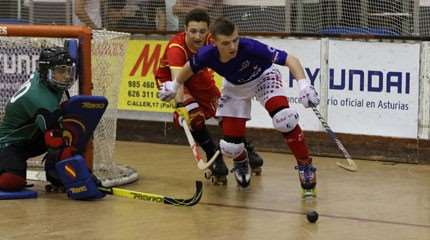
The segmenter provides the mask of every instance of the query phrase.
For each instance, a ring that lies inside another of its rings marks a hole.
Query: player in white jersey
[[[239,37],[237,28],[232,22],[225,18],[218,18],[211,27],[211,32],[214,38],[214,45],[209,45],[202,48],[194,55],[177,76],[176,80],[163,85],[160,92],[160,99],[167,100],[174,98],[178,88],[191,76],[205,67],[209,67],[224,77],[223,89],[216,115],[223,118],[223,138],[220,142],[220,147],[224,155],[231,157],[234,161],[236,180],[240,186],[247,187],[250,183],[251,177],[247,153],[243,143],[246,127],[246,121],[250,119],[251,105],[251,98],[255,97],[265,108],[271,116],[275,129],[281,132],[287,144],[297,160],[300,183],[305,193],[311,195],[315,195],[316,175],[308,149],[305,143],[303,133],[298,124],[299,116],[295,109],[290,108],[286,94],[285,85],[278,70],[273,64],[287,66],[297,81],[300,89],[299,98],[302,104],[306,107],[319,105],[320,98],[314,88],[306,78],[300,60],[284,51],[273,48],[253,39]]]

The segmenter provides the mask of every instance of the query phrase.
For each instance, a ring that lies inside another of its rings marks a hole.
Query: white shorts
[[[266,102],[271,98],[277,96],[283,96],[287,97],[286,92],[286,84],[282,79],[280,71],[274,67],[270,67],[258,78],[245,84],[239,85],[234,85],[224,79],[221,93],[221,97],[218,102],[218,106],[216,114],[217,117],[234,117],[238,118],[251,119],[251,100],[254,96],[264,108]]]

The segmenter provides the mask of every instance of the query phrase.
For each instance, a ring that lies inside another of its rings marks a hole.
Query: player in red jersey
[[[206,119],[214,117],[220,92],[215,83],[212,70],[206,68],[200,71],[191,78],[179,92],[180,92],[175,99],[176,103],[176,110],[174,114],[174,123],[179,126],[179,117],[184,118],[191,128],[192,135],[205,152],[208,160],[214,155],[218,147],[214,142],[207,129],[205,123]],[[156,74],[157,85],[175,79],[181,69],[189,59],[192,56],[196,53],[198,49],[210,43],[209,29],[210,19],[205,10],[196,8],[190,11],[185,18],[185,31],[179,33],[172,37],[168,44],[161,60],[159,68]],[[210,168],[213,177],[212,180],[214,184],[226,184],[226,178],[228,171],[221,154]],[[252,146],[248,144],[248,150],[250,157],[251,166],[258,174],[264,161],[254,151]]]

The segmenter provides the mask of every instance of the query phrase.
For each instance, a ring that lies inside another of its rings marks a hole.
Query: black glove
[[[62,120],[63,115],[63,111],[60,109],[54,110],[56,111],[50,112],[49,110],[45,109],[41,108],[43,109],[39,109],[36,114],[36,117],[42,117],[45,123],[46,129],[50,129],[61,128],[60,123]]]

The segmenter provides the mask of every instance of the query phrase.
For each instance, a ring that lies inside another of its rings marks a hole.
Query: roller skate
[[[227,185],[227,181],[228,169],[223,159],[222,153],[221,155],[220,153],[212,165],[205,172],[205,178],[211,180],[212,184],[217,185]]]
[[[262,171],[263,160],[259,154],[255,152],[255,148],[254,147],[250,141],[245,141],[245,147],[248,153],[249,161],[250,166],[254,175],[259,176],[261,175]]]
[[[235,173],[234,174],[234,175],[239,186],[243,188],[247,188],[249,186],[251,179],[251,169],[249,165],[249,161],[247,157],[246,159],[239,161],[233,161],[234,163],[234,168],[230,171]]]
[[[316,168],[311,164],[307,164],[309,165],[300,165],[295,167],[298,171],[300,183],[301,183],[302,193],[302,198],[304,199],[311,198],[315,198],[316,196]]]
[[[60,185],[49,184],[45,185],[45,191],[49,193],[64,193],[66,192],[65,187],[61,185]]]
[[[57,172],[55,168],[55,162],[54,160],[45,158],[46,161],[44,166],[46,179],[47,179],[48,183],[45,187],[45,191],[51,193],[65,193],[66,191],[64,186],[59,177]]]

